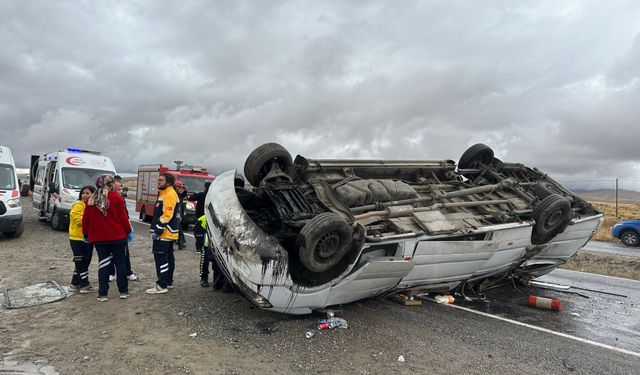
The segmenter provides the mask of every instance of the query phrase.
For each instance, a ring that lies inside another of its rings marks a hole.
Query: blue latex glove
[[[88,241],[88,237],[86,236],[83,237],[83,242],[86,243],[90,243]]]
[[[151,234],[151,239],[153,240],[157,240],[159,238],[158,234],[156,234],[155,232]]]
[[[134,240],[134,232],[132,231],[128,233],[128,237],[127,238],[128,242],[130,242]]]

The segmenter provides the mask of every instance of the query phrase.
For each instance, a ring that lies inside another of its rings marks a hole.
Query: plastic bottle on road
[[[452,304],[455,302],[455,298],[453,296],[449,295],[439,295],[434,298],[437,303],[444,304]]]

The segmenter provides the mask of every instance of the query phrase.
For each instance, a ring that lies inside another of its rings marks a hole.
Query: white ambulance
[[[69,214],[73,203],[78,199],[81,188],[86,185],[94,185],[97,178],[103,174],[115,175],[116,171],[111,159],[99,152],[68,148],[62,151],[48,153],[32,159],[34,161],[31,170],[34,185],[32,195],[33,207],[39,211],[39,219],[43,222],[49,221],[54,230],[66,230],[69,222]]]
[[[0,232],[4,238],[15,237],[19,237],[23,232],[23,216],[19,192],[18,179],[16,174],[15,161],[9,148],[4,146],[0,146]]]

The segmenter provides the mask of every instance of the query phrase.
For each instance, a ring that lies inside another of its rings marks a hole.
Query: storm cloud
[[[480,142],[490,145],[500,159],[536,166],[560,180],[595,180],[617,178],[640,180],[639,148],[637,143],[640,95],[640,7],[636,1],[495,1],[473,2],[427,1],[54,1],[3,1],[0,10],[0,143],[12,148],[20,166],[27,166],[28,155],[72,147],[103,151],[112,157],[119,171],[134,172],[138,164],[183,160],[190,164],[202,164],[217,172],[231,168],[241,168],[248,153],[259,144],[276,141],[295,153],[317,158],[457,159],[468,146]]]

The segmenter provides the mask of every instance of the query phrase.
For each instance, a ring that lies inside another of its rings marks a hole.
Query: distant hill
[[[575,193],[584,199],[590,201],[596,201],[615,202],[616,193],[615,189],[599,189],[597,190],[587,190],[589,191],[571,190]],[[618,189],[618,202],[623,203],[640,203],[640,192],[630,190],[626,190]]]

